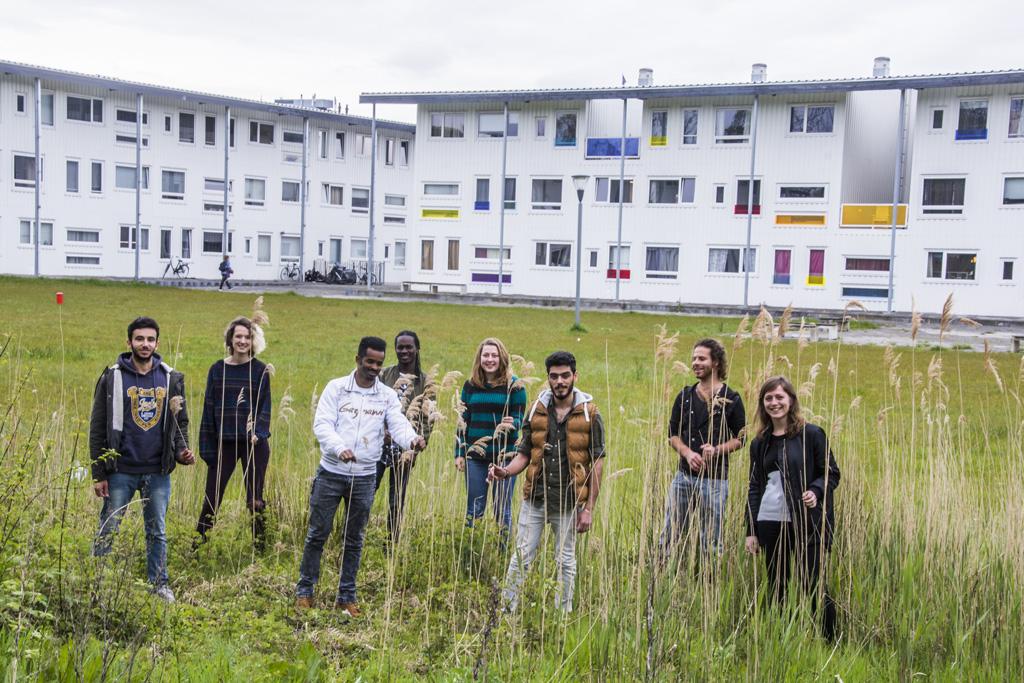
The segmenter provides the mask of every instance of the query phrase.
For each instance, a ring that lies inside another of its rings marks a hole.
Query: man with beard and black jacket
[[[128,325],[128,351],[120,355],[116,363],[105,369],[96,384],[91,416],[89,441],[95,494],[104,500],[93,553],[98,557],[110,553],[114,533],[135,493],[139,493],[142,503],[147,549],[147,573],[154,594],[169,603],[174,603],[174,595],[168,584],[165,518],[170,496],[170,474],[176,463],[191,465],[195,461],[188,442],[188,418],[184,395],[184,376],[165,363],[157,353],[160,326],[152,318],[138,317]]]

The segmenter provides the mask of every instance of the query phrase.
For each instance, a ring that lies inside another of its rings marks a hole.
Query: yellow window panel
[[[824,286],[825,280],[823,275],[809,275],[807,278],[807,285],[812,286]]]
[[[888,204],[843,204],[841,218],[841,227],[890,227],[892,223],[892,206]],[[897,217],[897,227],[906,227],[907,215],[907,205],[903,204],[898,206]]]
[[[459,219],[459,209],[422,209],[422,218],[427,219]]]
[[[775,220],[775,224],[781,226],[807,226],[824,227],[826,224],[826,214],[776,214]]]
[[[650,141],[650,146],[654,147],[657,146],[667,146],[667,136],[651,136]]]

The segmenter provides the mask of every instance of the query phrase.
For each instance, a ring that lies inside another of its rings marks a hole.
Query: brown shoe
[[[313,598],[310,596],[300,596],[296,598],[295,604],[295,608],[301,610],[305,610],[309,609],[313,607]]]
[[[342,614],[351,618],[357,618],[361,616],[361,611],[356,603],[352,602],[348,603],[342,602],[335,602],[335,609],[340,611]]]

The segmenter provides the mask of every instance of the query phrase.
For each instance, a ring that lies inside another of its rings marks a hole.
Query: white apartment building
[[[171,260],[186,259],[192,277],[217,278],[224,242],[226,204],[227,249],[237,278],[278,279],[283,266],[294,263],[309,269],[318,257],[328,262],[365,262],[369,255],[372,120],[319,109],[259,102],[0,61],[0,272],[12,274],[134,276],[137,245],[140,277],[159,277]],[[389,226],[405,224],[412,184],[414,126],[377,120],[374,222]],[[39,231],[34,229],[38,158]],[[306,180],[306,211],[302,212],[303,176]],[[136,179],[141,176],[136,217]]]
[[[497,292],[517,294],[574,296],[577,256],[581,256],[581,295],[591,298],[710,304],[741,304],[841,309],[854,299],[875,310],[938,312],[951,291],[960,310],[975,315],[1024,317],[1019,259],[1024,258],[1024,117],[1021,112],[1024,71],[903,77],[888,76],[888,59],[878,59],[871,78],[790,82],[767,82],[764,65],[755,65],[751,82],[737,84],[510,91],[365,93],[361,102],[417,105],[417,153],[411,202],[414,219],[389,236],[407,257],[389,272],[412,287]],[[582,241],[577,245],[577,197],[572,176],[586,176],[582,205]]]

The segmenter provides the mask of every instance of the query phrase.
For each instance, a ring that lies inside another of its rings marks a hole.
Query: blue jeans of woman
[[[472,527],[476,519],[482,518],[486,510],[488,493],[489,489],[493,489],[491,492],[494,517],[498,525],[507,532],[511,524],[511,503],[516,477],[512,476],[503,481],[487,482],[487,476],[489,465],[489,461],[467,458],[465,464],[465,473],[467,492],[466,526]]]

